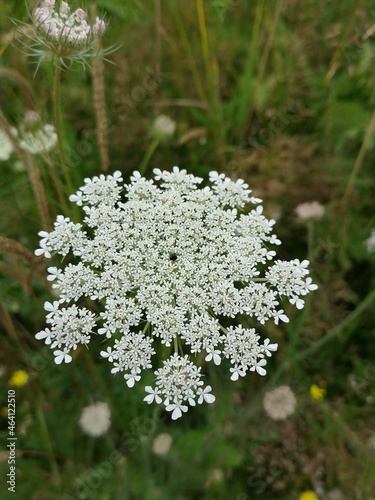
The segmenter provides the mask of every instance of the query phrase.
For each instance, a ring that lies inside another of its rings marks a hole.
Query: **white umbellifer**
[[[300,309],[304,306],[303,296],[317,288],[308,276],[308,261],[273,261],[276,253],[267,247],[282,243],[272,232],[274,222],[263,215],[260,200],[251,196],[247,184],[240,180],[234,182],[223,174],[210,173],[210,185],[199,189],[202,180],[174,166],[172,173],[155,169],[155,180],[147,180],[134,171],[129,184],[123,186],[121,172],[85,180],[85,185],[69,198],[84,209],[85,216],[83,224],[75,223],[59,215],[51,233],[41,232],[40,248],[34,253],[50,258],[54,252],[64,256],[73,255],[78,263],[68,263],[63,269],[49,267],[49,279],[60,300],[45,305],[49,327],[36,335],[55,349],[56,363],[71,361],[70,352],[80,344],[87,345],[98,321],[97,333],[109,344],[101,353],[113,365],[112,373],[122,372],[129,388],[139,381],[143,370],[151,368],[155,342],[161,342],[164,350],[162,366],[155,370],[155,387],[147,386],[145,401],[163,403],[175,420],[197,403],[211,403],[216,399],[211,393],[211,386],[203,386],[201,368],[194,363],[196,353],[204,352],[206,361],[219,365],[224,358],[230,362],[230,378],[234,381],[252,371],[265,376],[266,359],[278,348],[267,339],[262,340],[254,328],[246,328],[238,324],[237,315],[246,315],[264,325],[267,320],[289,322],[279,302],[283,296]],[[83,299],[98,302],[102,310],[96,318],[86,308],[76,305]],[[224,328],[219,322],[220,317],[227,317],[237,325]],[[246,214],[242,209],[246,203],[257,204]]]
[[[295,396],[293,392],[289,386],[280,386],[273,390],[266,392],[263,401],[263,406],[267,414],[274,420],[283,420],[290,416],[294,414],[296,407],[297,402]]]
[[[162,141],[170,139],[173,135],[176,129],[176,123],[169,117],[165,115],[159,115],[153,122],[151,128],[151,135],[155,138]]]
[[[107,433],[111,423],[111,415],[109,407],[106,402],[94,402],[84,408],[80,416],[79,420],[79,424],[83,432],[88,435],[92,437],[99,437]]]
[[[13,152],[14,148],[12,143],[8,136],[4,131],[0,129],[0,161],[4,161],[8,160]],[[17,131],[13,128],[11,128],[12,135],[13,134],[16,138],[17,134]]]
[[[46,124],[33,131],[29,130],[25,130],[20,136],[19,144],[21,148],[27,151],[32,154],[38,154],[45,153],[51,150],[57,143],[57,135],[54,126],[50,124]]]
[[[372,229],[370,236],[365,240],[365,244],[368,252],[370,253],[374,253],[375,251],[375,229]]]
[[[325,207],[317,201],[310,202],[306,202],[302,203],[296,207],[295,211],[297,215],[300,220],[318,219],[322,218],[325,212]]]

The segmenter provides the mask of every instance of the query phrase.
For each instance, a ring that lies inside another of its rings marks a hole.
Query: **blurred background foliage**
[[[280,259],[310,258],[312,277],[319,286],[302,312],[289,311],[291,318],[289,325],[267,325],[259,330],[279,343],[279,350],[264,379],[253,375],[232,384],[223,369],[204,369],[217,397],[215,404],[194,409],[177,422],[142,402],[144,386],[128,389],[121,377],[113,377],[99,356],[100,341],[94,341],[90,351],[78,350],[71,366],[55,366],[50,352],[33,337],[44,325],[43,302],[53,298],[45,280],[44,263],[27,255],[37,247],[41,220],[26,169],[15,156],[1,163],[0,275],[1,375],[1,441],[7,442],[6,393],[12,373],[21,369],[28,373],[28,382],[17,389],[17,493],[9,498],[44,500],[86,498],[91,500],[142,499],[210,500],[295,499],[310,489],[322,500],[374,500],[375,464],[375,356],[375,256],[364,244],[375,226],[374,205],[375,103],[375,0],[194,0],[182,2],[175,0],[86,0],[85,8],[106,14],[110,24],[103,44],[117,46],[104,65],[110,172],[120,169],[126,177],[143,162],[149,174],[155,167],[170,170],[174,164],[204,178],[213,169],[244,179],[264,202],[266,216],[277,218],[276,231],[283,243],[279,250]],[[47,123],[53,123],[53,65],[44,62],[37,72],[15,40],[13,18],[27,22],[33,1],[1,0],[0,5],[0,109],[14,127],[28,109],[36,109]],[[62,98],[65,135],[70,147],[69,164],[75,190],[86,177],[101,173],[93,98],[92,71],[74,67],[62,74]],[[84,435],[77,422],[83,407],[93,401],[109,402],[113,422],[107,435],[96,440]],[[284,421],[273,421],[261,407],[264,393],[282,384],[290,385],[297,397],[297,412]],[[51,171],[60,168],[57,152],[34,158],[44,186],[52,219],[66,210],[58,198]],[[152,146],[150,124],[161,113],[173,118],[177,127],[172,139]],[[294,210],[300,203],[317,200],[325,207],[325,216],[318,221],[300,222]],[[163,432],[174,438],[169,452],[161,457],[153,452],[154,439]],[[6,450],[0,453],[1,498],[8,498],[3,484],[8,467]],[[309,390],[314,383],[327,391],[323,400],[312,399]],[[65,199],[70,194],[62,175],[58,174]],[[18,73],[18,80],[7,73],[6,68]],[[8,239],[21,243],[23,251]]]

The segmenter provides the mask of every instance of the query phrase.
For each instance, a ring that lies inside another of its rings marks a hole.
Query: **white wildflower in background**
[[[266,393],[263,400],[263,406],[268,416],[275,420],[283,420],[290,416],[294,414],[296,406],[296,400],[295,396],[293,392],[289,386],[281,386],[273,390]]]
[[[64,1],[60,2],[53,0],[42,0],[38,6],[32,11],[31,16],[32,26],[34,34],[30,35],[26,29],[22,32],[32,43],[25,44],[31,51],[31,55],[36,57],[40,61],[46,58],[56,58],[61,63],[67,66],[75,61],[79,62],[85,65],[89,58],[99,56],[96,41],[101,38],[106,30],[107,25],[104,20],[97,17],[93,25],[89,24],[87,13],[81,8],[72,11],[68,3]]]
[[[325,212],[325,207],[317,201],[307,202],[301,204],[296,207],[295,211],[297,215],[300,220],[313,219],[318,219],[322,218]]]
[[[32,127],[39,124],[40,122],[40,118],[39,113],[33,110],[27,110],[24,115],[23,120],[23,122],[26,126],[31,127]]]
[[[54,125],[48,124],[41,125],[40,117],[37,112],[30,110],[26,112],[22,121],[18,126],[18,130],[12,126],[10,130],[12,134],[22,149],[34,155],[48,152],[57,144],[57,136]],[[0,129],[0,160],[8,160],[13,152],[14,148],[12,143],[7,135]],[[14,169],[20,171],[24,170],[24,166],[22,167],[17,167]]]
[[[48,152],[56,146],[57,142],[57,135],[54,126],[50,124],[46,124],[41,126],[36,130],[25,130],[22,132],[20,132],[20,138],[19,143],[22,149],[23,149],[34,155]]]
[[[375,251],[375,229],[372,229],[370,236],[365,240],[365,245],[369,253],[374,253]]]
[[[173,440],[172,436],[166,433],[162,433],[158,435],[157,435],[152,444],[152,449],[153,453],[157,455],[162,456],[166,455],[169,451]]]
[[[289,322],[280,302],[284,297],[299,308],[304,306],[303,297],[317,288],[308,276],[308,261],[293,260],[289,262],[274,259],[276,254],[272,247],[281,243],[272,231],[274,222],[263,215],[260,200],[252,197],[248,185],[241,180],[233,181],[223,174],[210,172],[210,185],[199,189],[202,180],[174,166],[172,173],[155,169],[154,180],[145,180],[137,170],[131,177],[130,183],[123,186],[121,172],[85,180],[85,185],[69,198],[83,209],[85,216],[82,224],[72,222],[68,217],[58,216],[52,232],[40,232],[40,247],[35,253],[49,258],[56,253],[68,261],[67,255],[74,255],[74,261],[63,268],[48,267],[49,280],[61,296],[52,303],[46,302],[47,327],[36,335],[54,350],[56,363],[71,362],[71,353],[81,344],[87,346],[93,334],[101,335],[106,345],[100,353],[112,364],[112,373],[122,373],[129,388],[140,381],[144,369],[155,368],[155,385],[145,387],[147,403],[163,403],[174,419],[181,417],[192,405],[214,402],[211,385],[204,386],[201,369],[196,363],[196,354],[203,352],[207,361],[219,365],[224,357],[228,362],[230,378],[234,381],[252,371],[265,376],[267,360],[277,349],[277,344],[262,339],[254,328],[246,328],[237,322],[239,315],[246,315],[264,325],[268,320]],[[158,366],[152,362],[156,341],[162,344],[164,361]],[[96,315],[81,305],[82,301],[89,305],[89,299],[99,304],[100,314]],[[227,317],[237,325],[226,328],[220,324],[220,319]],[[242,210],[247,203],[258,205],[247,213]]]
[[[176,123],[169,117],[165,115],[159,115],[152,124],[151,129],[151,133],[152,137],[158,140],[162,141],[170,139],[173,135],[176,129]]]
[[[99,437],[107,433],[111,423],[111,415],[109,407],[107,403],[103,402],[94,402],[84,408],[80,416],[79,420],[79,424],[83,432],[88,435],[92,437]]]
[[[1,161],[5,161],[9,159],[14,150],[13,144],[12,143],[8,136],[4,131],[0,129],[0,159]],[[16,137],[17,133],[16,129],[12,128],[11,129],[12,134]]]
[[[225,479],[225,475],[222,469],[216,468],[209,471],[207,479],[205,483],[205,488],[209,488],[215,485],[215,484],[222,483]],[[241,495],[237,495],[239,496],[236,496],[236,500],[241,498]],[[250,498],[247,495],[243,498]]]
[[[327,493],[327,500],[345,500],[346,498],[343,493],[339,488],[335,488],[333,489]]]

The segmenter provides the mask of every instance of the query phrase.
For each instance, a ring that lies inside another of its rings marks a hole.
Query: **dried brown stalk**
[[[0,70],[0,78],[5,77],[10,79],[16,82],[19,86],[23,93],[24,98],[28,108],[35,109],[36,105],[36,99],[33,91],[27,80],[18,72],[10,68],[2,67]]]
[[[107,127],[107,118],[105,104],[105,92],[104,69],[104,65],[102,60],[98,58],[99,59],[94,60],[92,67],[94,98],[94,105],[96,118],[98,142],[99,143],[101,162],[101,167],[104,172],[108,172],[109,166],[108,146]]]
[[[44,230],[48,230],[51,228],[51,224],[47,201],[43,184],[39,172],[31,158],[20,146],[15,136],[12,134],[10,125],[0,110],[0,126],[7,135],[20,159],[26,167],[37,203]]]
[[[102,59],[99,57],[93,61],[92,67],[93,87],[93,97],[97,128],[97,134],[100,152],[101,162],[101,167],[104,172],[108,172],[109,168],[108,141],[108,137],[107,133],[108,127],[108,123],[106,111],[105,98],[104,64]],[[93,18],[96,16],[96,7],[94,4],[92,11]],[[99,52],[101,48],[99,39],[96,43],[97,44],[96,49]]]
[[[12,239],[0,236],[0,252],[13,256],[16,255],[21,257],[30,264],[34,264],[36,257],[28,249],[18,242]]]
[[[13,264],[11,265],[5,263],[1,261],[0,262],[0,272],[6,274],[11,277],[15,279],[22,285],[26,292],[29,296],[33,295],[33,293],[24,275],[19,270],[19,268],[16,268]]]
[[[0,237],[0,253],[2,253],[9,257],[11,264],[9,264],[0,261],[0,271],[5,273],[19,281],[29,295],[33,297],[32,285],[32,281],[35,275],[39,274],[47,285],[45,269],[40,269],[41,264],[46,260],[42,257],[35,257],[28,249],[18,242],[12,239],[4,237]],[[20,258],[30,266],[30,269],[23,274],[20,271],[22,262],[20,262]]]

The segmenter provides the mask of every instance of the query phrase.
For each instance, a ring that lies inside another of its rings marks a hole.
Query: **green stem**
[[[146,334],[148,327],[149,329],[150,323],[150,322],[147,322],[142,332],[143,336],[144,335]]]
[[[154,139],[149,146],[141,162],[139,170],[141,175],[144,176],[145,173],[150,160],[157,147],[159,143],[159,139]]]
[[[60,103],[61,99],[60,95],[61,67],[57,62],[55,67],[54,84],[54,106],[55,124],[58,141],[58,147],[61,165],[67,186],[70,193],[74,193],[74,190],[66,160],[64,151],[63,140],[63,135],[61,123],[61,108]]]
[[[310,262],[313,254],[314,234],[314,221],[310,220],[307,221],[308,241],[308,258]]]
[[[51,473],[51,479],[52,483],[60,489],[61,487],[61,480],[58,467],[55,456],[47,424],[44,415],[43,408],[42,410],[43,402],[43,394],[41,390],[37,387],[37,392],[35,400],[35,407],[36,419],[38,422],[41,434],[41,440],[47,453],[48,453],[50,457]]]
[[[49,169],[49,171],[52,177],[59,200],[62,206],[64,206],[65,210],[68,211],[69,209],[66,198],[61,188],[61,184],[55,162],[51,159],[47,158],[46,162]]]
[[[107,387],[103,379],[96,366],[92,360],[89,353],[87,349],[83,348],[81,351],[82,356],[87,367],[93,380],[96,380],[97,384],[107,399],[108,400],[110,399],[110,395]]]

